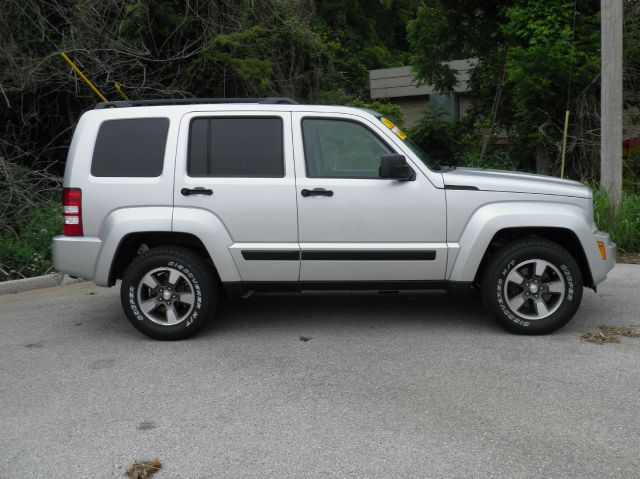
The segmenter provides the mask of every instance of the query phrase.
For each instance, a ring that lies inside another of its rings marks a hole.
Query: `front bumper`
[[[593,233],[593,250],[589,258],[593,282],[594,287],[606,279],[607,273],[613,269],[616,263],[617,246],[611,239],[608,233],[597,231]],[[600,251],[598,244],[600,240],[603,244],[606,255],[606,259],[603,260]]]
[[[52,247],[52,252],[53,260],[56,270],[70,275],[87,279],[94,280],[95,273],[97,262],[102,246],[102,241],[98,238],[93,237],[69,236],[60,235],[53,238]]]

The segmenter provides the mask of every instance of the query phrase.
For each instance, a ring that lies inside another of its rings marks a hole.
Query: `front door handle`
[[[185,196],[194,195],[205,195],[209,196],[213,195],[213,191],[210,189],[205,188],[201,187],[197,187],[193,189],[183,188],[181,190],[181,194]]]
[[[323,196],[332,197],[334,193],[330,190],[327,190],[323,188],[316,188],[312,190],[304,189],[301,190],[301,194],[303,197],[316,196]]]

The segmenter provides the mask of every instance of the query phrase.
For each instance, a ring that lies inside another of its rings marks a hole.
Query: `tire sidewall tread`
[[[203,326],[216,309],[218,298],[215,279],[212,269],[200,256],[185,248],[168,246],[153,248],[135,258],[127,268],[123,276],[120,290],[122,307],[129,320],[135,328],[144,334],[154,339],[161,340],[177,340],[184,339],[193,335]],[[176,269],[186,276],[193,284],[195,299],[193,308],[188,317],[177,325],[165,326],[155,323],[147,318],[140,312],[137,297],[137,288],[142,277],[151,270],[160,267],[168,267]]]
[[[510,243],[497,252],[489,261],[482,277],[482,294],[484,305],[494,316],[503,327],[514,333],[532,335],[550,333],[559,329],[569,322],[575,314],[581,302],[583,289],[583,281],[581,269],[573,257],[566,249],[554,242],[540,238],[521,239]],[[533,258],[546,260],[555,265],[563,276],[566,286],[565,296],[559,308],[548,317],[536,320],[519,317],[507,306],[504,296],[504,283],[508,275],[514,267],[522,262]]]

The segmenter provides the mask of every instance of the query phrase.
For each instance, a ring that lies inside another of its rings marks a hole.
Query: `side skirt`
[[[331,281],[325,282],[308,281],[304,282],[223,282],[222,284],[227,295],[232,300],[252,291],[261,292],[287,292],[318,291],[369,291],[432,290],[440,290],[447,291],[459,297],[465,297],[473,292],[473,282],[435,281]]]

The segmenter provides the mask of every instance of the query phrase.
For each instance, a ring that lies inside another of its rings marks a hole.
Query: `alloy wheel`
[[[194,287],[192,282],[179,270],[169,267],[163,267],[151,270],[143,276],[138,285],[137,292],[137,297],[141,312],[151,321],[159,325],[168,326],[179,324],[187,318],[193,309],[195,300]]]
[[[512,312],[523,318],[531,320],[538,320],[549,316],[555,312],[561,305],[566,292],[566,285],[564,277],[558,268],[550,262],[540,259],[531,259],[522,262],[513,268],[507,276],[504,286],[504,297],[508,306]]]

